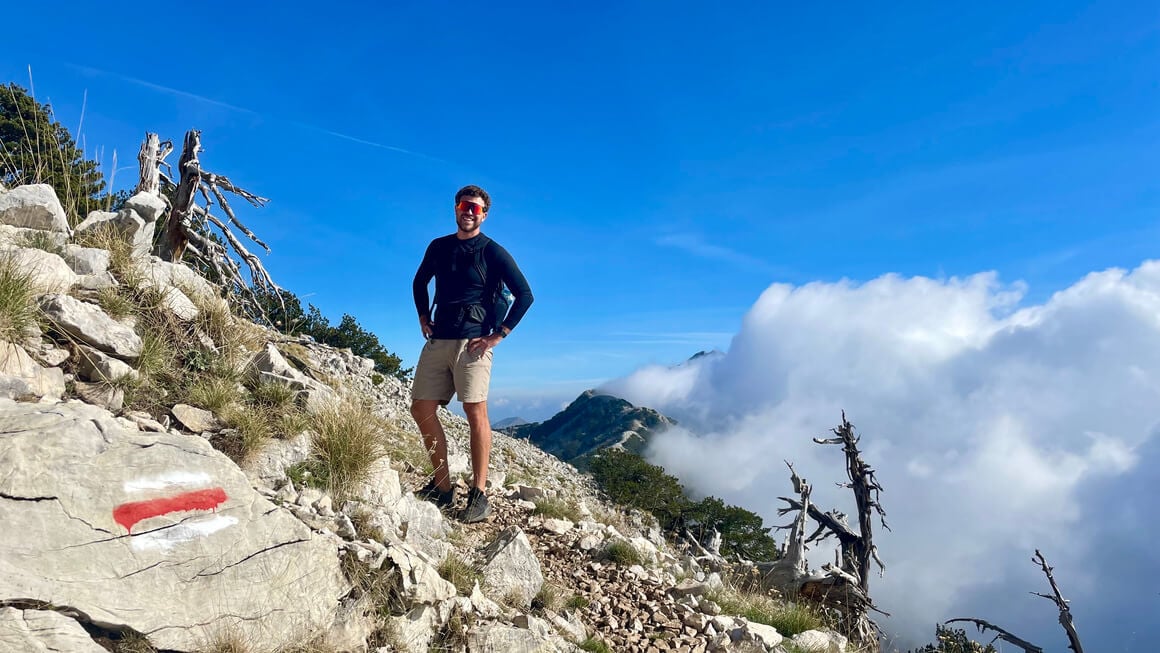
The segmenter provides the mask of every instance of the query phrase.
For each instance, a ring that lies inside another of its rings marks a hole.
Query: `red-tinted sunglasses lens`
[[[457,206],[457,212],[463,212],[470,213],[478,217],[484,213],[484,206],[468,201],[460,201]]]

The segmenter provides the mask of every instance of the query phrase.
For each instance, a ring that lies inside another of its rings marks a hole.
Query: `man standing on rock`
[[[458,395],[470,426],[470,442],[473,479],[462,521],[469,523],[481,521],[491,513],[485,492],[492,437],[486,403],[492,364],[492,349],[516,327],[533,302],[532,290],[510,254],[480,231],[490,208],[490,196],[481,187],[470,185],[459,190],[455,197],[456,232],[431,241],[413,280],[413,293],[421,330],[426,340],[414,374],[412,411],[434,468],[434,477],[416,494],[445,508],[453,504],[456,495],[448,472],[446,435],[436,413],[439,406],[447,406],[454,393]],[[500,296],[501,281],[515,297],[507,316],[497,315],[495,300]],[[435,312],[433,320],[427,284],[435,278]]]

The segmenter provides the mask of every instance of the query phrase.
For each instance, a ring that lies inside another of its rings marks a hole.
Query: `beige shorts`
[[[479,356],[466,351],[467,339],[431,339],[423,346],[415,371],[412,395],[414,400],[436,400],[445,406],[456,393],[462,403],[474,403],[486,401],[488,393],[492,363],[492,349]]]

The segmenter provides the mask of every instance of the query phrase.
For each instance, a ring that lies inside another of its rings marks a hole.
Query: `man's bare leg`
[[[492,440],[492,432],[488,417],[486,401],[462,404],[470,427],[470,437],[471,459],[474,486],[481,491],[485,490],[486,485]]]
[[[437,416],[437,412],[440,402],[436,400],[414,400],[411,407],[411,413],[422,435],[424,446],[429,455],[434,471],[434,480],[441,491],[446,492],[451,489],[451,485],[447,461],[447,444],[444,430]]]

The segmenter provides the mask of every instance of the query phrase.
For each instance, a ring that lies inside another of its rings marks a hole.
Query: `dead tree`
[[[199,157],[202,150],[199,130],[190,130],[186,134],[178,166],[179,178],[164,236],[158,244],[158,256],[171,262],[186,261],[204,266],[244,307],[261,316],[266,314],[252,288],[256,288],[281,300],[282,291],[274,282],[257,256],[249,251],[231,228],[236,229],[269,253],[271,249],[238,219],[226,196],[226,192],[239,196],[255,207],[263,207],[270,201],[235,185],[228,178],[202,169]],[[142,161],[154,159],[159,165],[168,151],[151,158],[145,153],[150,147],[148,138],[140,156]],[[241,274],[241,265],[235,256],[247,265],[251,283],[246,283]],[[224,218],[213,210],[216,203]],[[146,173],[143,169],[141,181],[145,183]],[[204,202],[198,205],[199,196]]]
[[[1059,621],[1068,636],[1069,648],[1076,653],[1083,653],[1083,648],[1075,628],[1068,601],[1063,598],[1052,573],[1053,568],[1049,566],[1040,551],[1036,548],[1034,560],[1041,568],[1048,580],[1052,590],[1052,596],[1038,593],[1034,594],[1052,601],[1059,611]]]
[[[799,498],[778,497],[788,505],[778,510],[779,515],[797,512],[793,523],[777,528],[790,531],[781,559],[774,562],[758,564],[766,588],[797,596],[803,596],[839,610],[847,620],[851,634],[866,644],[878,643],[879,628],[868,616],[871,610],[886,614],[873,605],[869,592],[870,563],[872,559],[884,573],[885,567],[873,542],[873,514],[877,513],[882,526],[889,530],[879,498],[882,488],[875,478],[874,471],[862,458],[858,446],[859,438],[843,412],[841,426],[830,431],[837,437],[813,440],[819,444],[841,444],[846,458],[848,482],[837,484],[853,491],[859,514],[859,529],[855,532],[848,524],[844,514],[836,510],[824,512],[810,501],[810,485],[800,478],[789,463],[794,490]],[[821,575],[810,575],[804,555],[808,544],[822,541],[834,537],[839,543],[835,564],[823,565]],[[807,517],[817,523],[817,529],[806,538],[805,531]]]
[[[170,141],[161,142],[158,135],[154,133],[147,133],[138,155],[139,167],[139,182],[135,190],[136,193],[144,192],[160,197],[164,197],[161,193],[161,186],[160,182],[163,175],[160,168],[166,165],[165,158],[174,149]]]
[[[1046,576],[1052,591],[1051,595],[1035,592],[1031,593],[1054,602],[1059,612],[1059,622],[1066,632],[1069,642],[1069,648],[1075,653],[1083,653],[1083,648],[1073,623],[1073,618],[1067,600],[1063,598],[1052,572],[1053,568],[1049,566],[1041,552],[1037,548],[1033,560],[1041,569]],[[1012,634],[1008,631],[981,619],[973,618],[955,618],[944,623],[966,622],[973,623],[981,631],[991,630],[997,633],[996,639],[1001,639],[1020,647],[1027,653],[1043,653],[1043,649]]]

